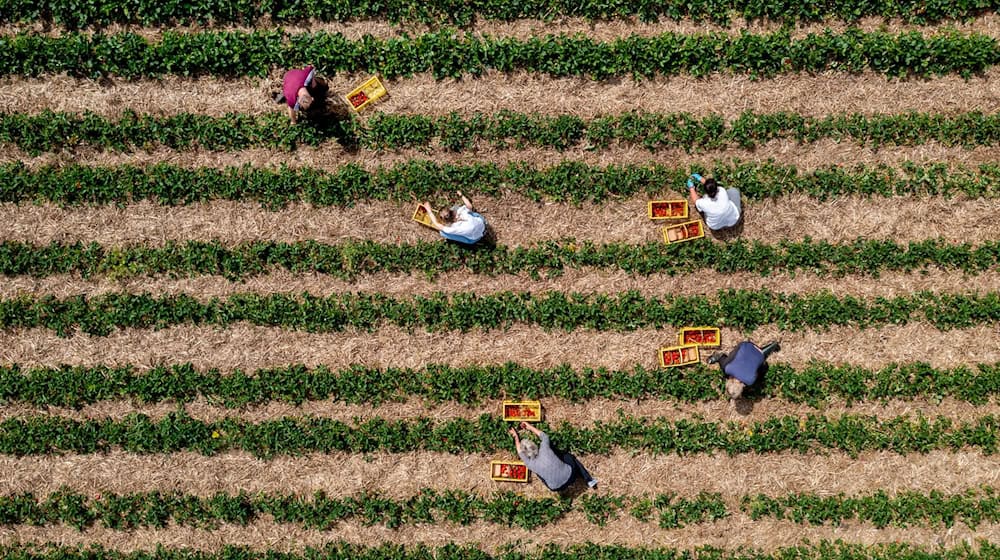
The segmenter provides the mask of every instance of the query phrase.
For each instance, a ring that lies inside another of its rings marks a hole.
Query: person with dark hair
[[[467,245],[473,245],[479,242],[484,236],[486,232],[486,222],[482,215],[476,212],[471,202],[460,190],[456,192],[462,200],[463,204],[449,208],[442,209],[437,216],[427,201],[422,203],[433,226],[438,229],[442,237],[449,240]]]
[[[310,65],[305,68],[286,72],[283,78],[282,93],[274,98],[277,103],[286,103],[292,124],[296,124],[299,111],[308,111],[315,103],[323,101],[329,88],[324,80],[316,76],[316,69]]]
[[[588,487],[592,489],[596,488],[597,482],[583,466],[576,457],[569,453],[557,453],[551,446],[549,436],[540,430],[525,422],[520,422],[520,428],[528,430],[540,438],[541,444],[537,446],[532,440],[521,440],[516,429],[510,427],[509,432],[513,437],[518,456],[533,473],[552,491],[561,491],[566,489],[576,480],[580,478],[587,482]]]
[[[745,388],[754,384],[757,380],[760,372],[768,356],[774,352],[780,351],[780,344],[776,341],[761,347],[749,341],[743,341],[730,354],[716,352],[707,360],[709,364],[718,363],[720,368],[726,377],[726,392],[730,399],[734,400],[740,398]]]
[[[735,188],[720,188],[714,178],[704,178],[698,174],[692,174],[687,183],[691,203],[703,216],[708,229],[715,231],[735,226],[740,221],[742,211],[740,191]],[[694,181],[697,181],[704,186],[705,196],[699,198],[697,189]]]

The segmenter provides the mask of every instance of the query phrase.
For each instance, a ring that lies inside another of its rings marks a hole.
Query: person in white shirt
[[[464,204],[441,210],[436,216],[428,202],[422,203],[434,227],[438,229],[442,237],[449,240],[468,245],[474,245],[482,239],[486,232],[486,222],[482,215],[476,212],[471,202],[465,197],[461,191],[456,191]]]
[[[740,191],[736,188],[720,189],[714,178],[704,178],[698,174],[694,174],[688,179],[689,197],[691,202],[704,218],[705,224],[710,230],[715,231],[735,226],[740,220],[742,211]],[[699,197],[694,181],[699,181],[705,189],[705,196]]]

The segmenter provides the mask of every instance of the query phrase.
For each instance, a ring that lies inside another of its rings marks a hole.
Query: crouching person
[[[525,464],[550,490],[558,492],[566,489],[579,478],[587,482],[589,488],[596,488],[597,482],[576,458],[571,453],[558,453],[551,446],[549,436],[530,424],[523,422],[519,426],[530,431],[540,438],[541,444],[537,445],[532,440],[520,440],[517,430],[512,427],[509,431],[513,437],[518,455]]]
[[[730,354],[716,352],[707,360],[709,364],[718,363],[720,368],[726,377],[726,393],[730,399],[735,400],[741,397],[745,388],[752,385],[756,382],[768,356],[772,353],[780,350],[779,342],[773,342],[761,347],[749,341],[743,341]]]
[[[444,209],[436,216],[428,202],[422,203],[426,210],[433,225],[445,239],[465,245],[474,245],[480,242],[486,233],[487,224],[484,217],[476,211],[471,202],[460,190],[457,193],[464,204]]]

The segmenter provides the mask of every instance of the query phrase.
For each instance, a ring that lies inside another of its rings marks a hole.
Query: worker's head
[[[744,383],[737,379],[729,376],[726,381],[725,389],[728,397],[733,400],[739,399],[742,395],[745,385]]]
[[[456,215],[452,208],[448,207],[443,209],[439,211],[438,216],[439,219],[449,224],[454,223]]]
[[[305,87],[299,89],[296,100],[301,110],[308,110],[311,106],[313,102],[313,98],[312,96]]]
[[[706,195],[714,199],[718,192],[718,184],[714,178],[709,178],[705,180],[704,185]]]
[[[522,439],[520,442],[520,450],[523,455],[529,459],[535,459],[538,455],[538,446],[534,441],[526,439]]]

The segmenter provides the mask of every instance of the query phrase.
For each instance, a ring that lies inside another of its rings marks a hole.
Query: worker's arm
[[[537,436],[541,436],[542,432],[529,423],[525,422],[520,423],[521,428],[529,430]]]
[[[422,205],[425,209],[427,213],[428,217],[432,224],[435,228],[440,229],[445,226],[437,219],[436,213],[433,209],[429,204],[429,202],[423,202]]]
[[[473,206],[471,202],[461,191],[457,191],[457,193],[460,197],[463,203],[467,208],[471,212],[475,212],[475,208]]]
[[[689,189],[689,199],[692,206],[696,206],[696,203],[699,197],[697,189],[693,180],[696,180],[701,183],[704,183],[705,179],[698,174],[692,174],[688,180],[687,185]]]
[[[297,114],[293,107],[288,107],[289,117],[290,115],[291,122],[293,125],[296,124],[297,120]]]
[[[514,440],[516,449],[519,449],[520,439],[519,441],[519,436],[516,430],[513,427],[509,429],[509,432],[512,436]]]

